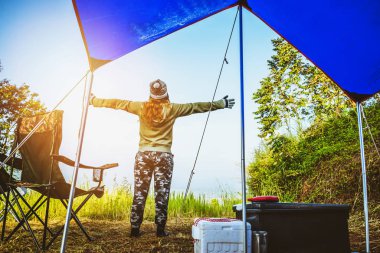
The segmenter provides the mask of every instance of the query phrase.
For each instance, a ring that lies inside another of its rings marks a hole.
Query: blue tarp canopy
[[[116,0],[112,1],[94,0],[73,0],[74,6],[89,59],[90,65],[92,71],[105,64],[158,39],[226,9],[241,4],[248,10],[253,13],[296,48],[335,82],[353,100],[359,102],[369,98],[380,90],[380,0],[327,0],[311,1],[289,0],[248,0],[244,1],[228,0],[178,0],[174,1],[154,0]]]

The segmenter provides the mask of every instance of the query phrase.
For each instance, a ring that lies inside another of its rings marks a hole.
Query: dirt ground
[[[163,238],[156,237],[155,232],[155,226],[154,222],[144,221],[141,229],[142,233],[141,237],[133,238],[129,237],[130,229],[130,224],[126,221],[81,220],[84,225],[95,241],[89,242],[75,223],[71,223],[66,252],[100,253],[123,252],[127,253],[150,252],[193,252],[193,243],[191,233],[192,220],[173,220],[168,223],[167,229],[171,236]],[[19,230],[12,238],[9,242],[3,242],[0,246],[0,252],[36,252],[32,239],[26,231]],[[59,237],[52,245],[48,252],[59,252],[61,239],[63,237]],[[38,238],[42,238],[42,229],[44,228],[34,221],[31,226],[37,230]],[[61,226],[56,221],[51,229],[57,229]]]
[[[123,252],[137,253],[144,252],[160,253],[169,252],[182,253],[193,252],[193,241],[191,235],[191,228],[193,219],[172,219],[168,224],[169,237],[161,238],[156,237],[155,232],[155,226],[153,222],[144,221],[142,228],[143,235],[138,238],[133,238],[129,237],[130,229],[130,224],[126,221],[83,220],[83,223],[95,241],[90,242],[86,239],[75,223],[71,223],[66,252],[100,253]],[[0,248],[0,252],[36,252],[36,249],[31,238],[27,232],[19,230],[10,241],[1,243]],[[356,252],[364,252],[365,244],[364,236],[355,232],[351,232],[350,237],[352,250]],[[371,242],[372,253],[380,252],[380,240],[376,239]],[[51,246],[48,252],[59,252],[60,247],[61,237]],[[40,239],[42,236],[42,226],[35,222],[31,224],[36,230]],[[55,222],[50,226],[54,229],[58,229],[61,223]],[[380,234],[376,235],[371,235],[372,238],[380,238]]]

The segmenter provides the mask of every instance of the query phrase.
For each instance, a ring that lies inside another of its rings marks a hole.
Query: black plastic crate
[[[350,253],[350,248],[348,226],[349,211],[350,209],[349,205],[323,204],[287,203],[278,203],[255,202],[247,204],[247,220],[251,225],[253,231],[265,231],[268,233],[267,237],[268,253]],[[242,219],[242,215],[241,208],[237,208],[238,205],[233,207],[238,219]]]

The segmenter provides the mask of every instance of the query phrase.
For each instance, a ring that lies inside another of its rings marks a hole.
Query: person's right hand
[[[231,98],[232,99],[228,99],[228,95],[227,95],[224,97],[223,98],[225,102],[225,108],[227,108],[232,109],[232,108],[235,104],[235,99]]]

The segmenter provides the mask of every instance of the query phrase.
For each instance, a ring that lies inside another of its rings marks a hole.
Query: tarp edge
[[[102,64],[98,66],[93,66],[91,58],[88,47],[86,38],[84,32],[83,26],[79,15],[79,9],[78,11],[76,0],[72,0],[72,2],[75,13],[80,30],[83,41],[86,50],[87,58],[88,56],[88,61],[90,68],[91,72],[93,72],[98,68],[103,65],[107,63],[107,62]]]
[[[93,72],[100,67],[110,62],[120,58],[140,48],[165,37],[171,34],[201,21],[212,16],[231,8],[235,7],[235,6],[239,5],[239,0],[234,3],[230,5],[200,19],[190,23],[185,26],[182,27],[169,33],[164,36],[160,37],[134,49],[112,60],[108,60],[93,58],[90,54],[88,47],[81,20],[79,15],[79,11],[77,7],[76,0],[72,0],[73,5],[77,19],[80,29],[82,37],[86,50],[89,63],[91,71]]]
[[[359,94],[354,92],[350,92],[344,89],[329,75],[312,60],[300,50],[292,43],[289,41],[279,32],[269,24],[257,14],[255,13],[251,7],[252,6],[246,6],[244,5],[245,8],[259,19],[264,23],[278,35],[286,41],[291,45],[300,53],[307,59],[312,63],[329,78],[334,82],[334,84],[338,86],[346,95],[348,97],[353,101],[356,102],[362,102],[368,99],[374,95],[377,94]]]

